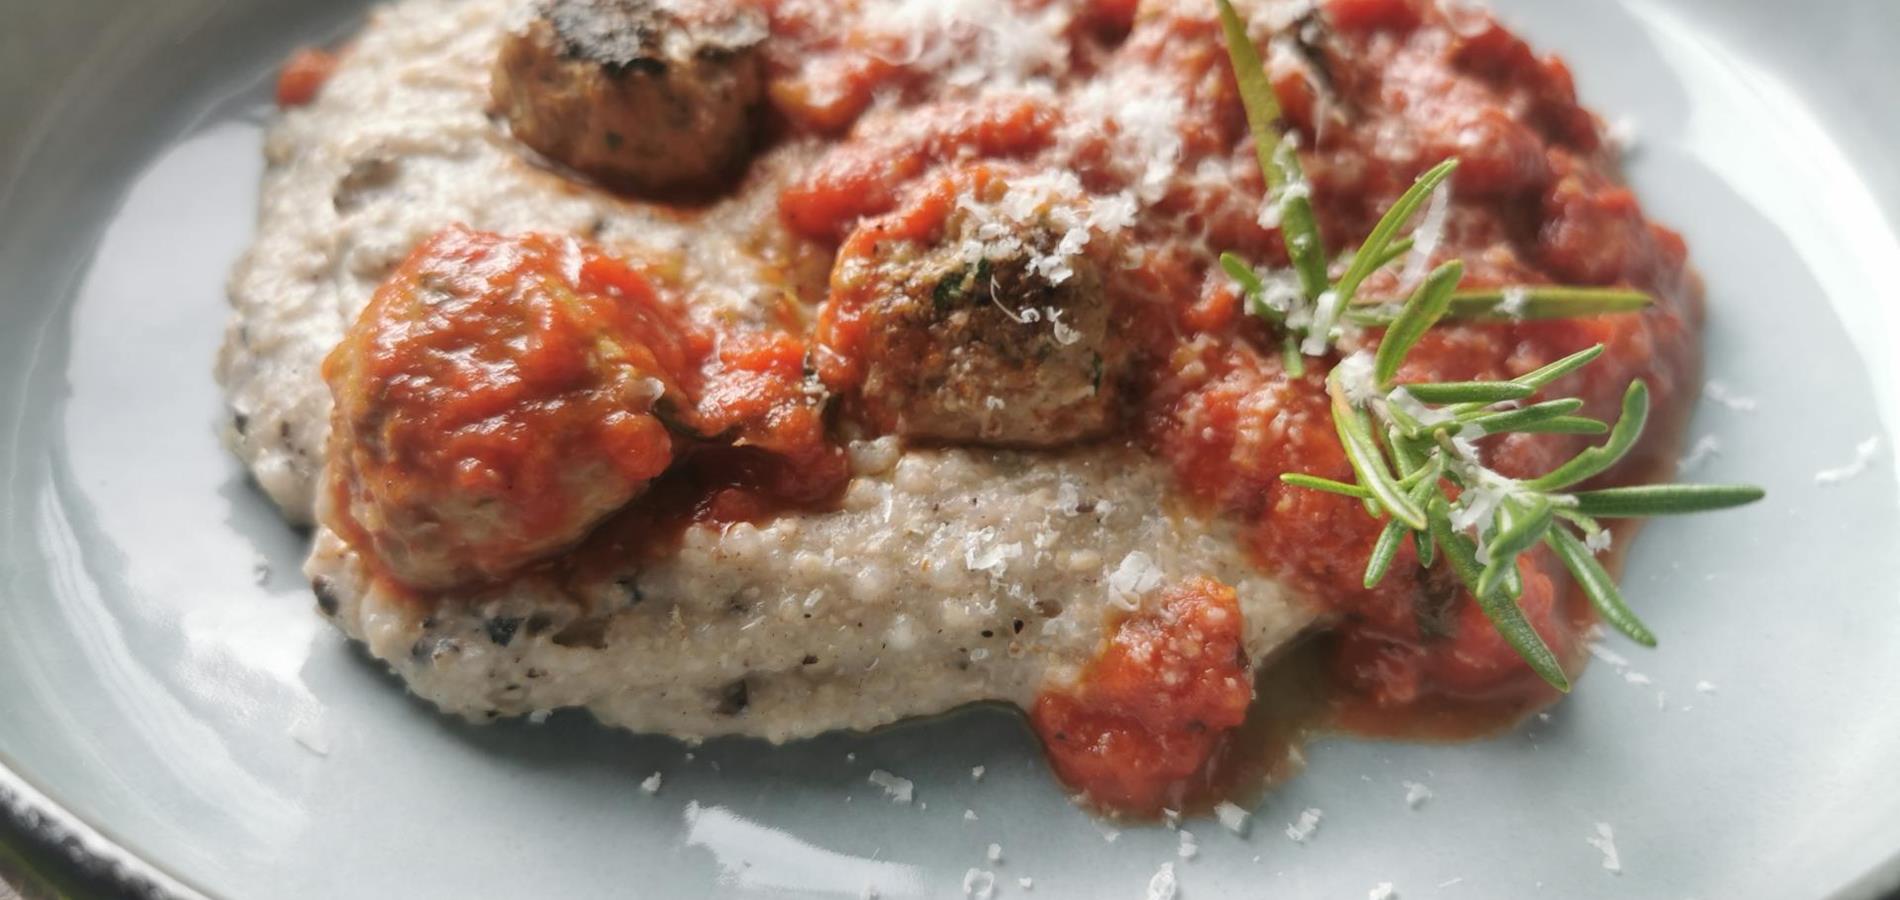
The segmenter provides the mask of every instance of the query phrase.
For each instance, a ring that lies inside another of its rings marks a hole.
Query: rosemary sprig
[[[1406,257],[1414,249],[1412,238],[1398,235],[1413,216],[1450,177],[1458,163],[1448,159],[1424,173],[1381,217],[1337,280],[1330,279],[1325,244],[1311,204],[1311,191],[1292,145],[1279,135],[1281,108],[1245,26],[1229,0],[1216,0],[1228,53],[1267,190],[1295,278],[1290,291],[1270,292],[1270,282],[1233,253],[1221,256],[1222,267],[1239,282],[1249,310],[1282,331],[1307,356],[1323,356],[1331,352],[1340,323],[1369,327],[1389,325],[1404,298],[1359,298],[1357,290],[1370,275]],[[1640,310],[1652,301],[1645,293],[1626,289],[1540,285],[1453,291],[1444,319],[1477,321],[1563,318]],[[1289,354],[1288,370],[1300,375],[1302,361]],[[1283,309],[1274,302],[1299,301]]]
[[[1347,327],[1385,327],[1375,353],[1355,352],[1339,360],[1326,379],[1332,417],[1356,484],[1287,472],[1285,484],[1357,498],[1384,525],[1370,554],[1363,583],[1370,589],[1382,581],[1409,536],[1421,564],[1430,567],[1441,553],[1498,632],[1546,682],[1565,692],[1570,684],[1560,662],[1516,603],[1523,589],[1519,560],[1540,545],[1549,548],[1592,602],[1602,620],[1642,645],[1655,646],[1656,636],[1635,616],[1597,557],[1610,537],[1597,518],[1646,517],[1723,509],[1760,500],[1764,491],[1745,485],[1658,485],[1578,491],[1571,488],[1610,469],[1632,449],[1648,419],[1648,388],[1640,379],[1630,383],[1615,424],[1577,415],[1584,403],[1572,397],[1527,402],[1551,383],[1593,362],[1605,349],[1599,344],[1507,381],[1399,383],[1405,356],[1441,320],[1492,321],[1572,317],[1637,312],[1653,302],[1646,293],[1622,289],[1539,285],[1461,291],[1464,268],[1456,259],[1437,266],[1404,298],[1360,298],[1357,291],[1372,275],[1410,255],[1417,241],[1400,233],[1455,172],[1457,160],[1447,160],[1425,172],[1398,198],[1332,280],[1307,186],[1292,146],[1278,136],[1279,106],[1244,24],[1228,0],[1215,0],[1258,158],[1294,277],[1263,274],[1232,253],[1220,262],[1241,287],[1248,309],[1279,333],[1288,373],[1301,375],[1305,357],[1336,354]],[[1504,433],[1608,434],[1606,439],[1535,479],[1515,480],[1486,467],[1477,442]]]

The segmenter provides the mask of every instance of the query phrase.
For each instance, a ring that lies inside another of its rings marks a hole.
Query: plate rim
[[[11,760],[0,753],[0,817],[24,836],[29,846],[20,848],[34,855],[58,857],[87,877],[104,883],[120,896],[150,900],[214,900],[214,895],[191,886],[77,814],[22,775]]]
[[[151,900],[220,900],[228,895],[216,894],[192,886],[73,812],[19,774],[4,754],[0,754],[0,817],[18,828],[44,852],[59,854],[86,875],[109,883],[121,896]],[[1826,900],[1900,900],[1900,848],[1885,859],[1819,899]]]
[[[26,839],[25,851],[38,858],[56,858],[69,864],[85,876],[103,883],[119,896],[165,900],[224,900],[231,895],[214,893],[168,871],[162,863],[134,849],[103,826],[74,811],[46,787],[30,778],[14,760],[0,751],[0,821],[12,826]],[[1851,877],[1821,896],[1829,900],[1900,900],[1900,847],[1864,871]],[[17,156],[0,155],[0,175],[16,176],[25,170],[37,150],[31,137],[39,117],[28,116],[27,139],[19,143]],[[0,200],[5,197],[11,178],[0,179]]]

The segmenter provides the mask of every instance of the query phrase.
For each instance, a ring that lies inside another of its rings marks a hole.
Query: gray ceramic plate
[[[1009,716],[983,710],[868,737],[833,736],[781,749],[728,741],[699,748],[605,732],[581,717],[474,729],[435,716],[318,621],[297,571],[302,540],[273,517],[212,436],[220,404],[207,372],[225,312],[221,281],[250,227],[268,72],[292,45],[339,34],[362,10],[287,0],[0,3],[0,43],[0,797],[160,887],[231,897],[798,896],[961,896],[967,869],[995,870],[1000,895],[1071,896],[1139,896],[1160,863],[1176,862],[1185,896],[1360,896],[1387,881],[1403,896],[1868,897],[1900,876],[1900,508],[1895,478],[1899,248],[1900,6],[1892,1],[1516,0],[1505,11],[1534,41],[1570,56],[1587,99],[1637,128],[1632,176],[1654,215],[1683,229],[1710,284],[1709,374],[1751,403],[1703,402],[1690,433],[1721,442],[1696,475],[1765,483],[1771,500],[1741,513],[1654,525],[1629,560],[1628,589],[1665,642],[1621,668],[1600,663],[1550,718],[1488,743],[1439,747],[1332,740],[1311,748],[1308,770],[1265,801],[1247,838],[1196,822],[1201,854],[1184,862],[1165,828],[1129,829],[1113,842],[1059,794],[1026,732]],[[865,778],[876,767],[914,778],[920,803],[892,805]],[[1325,811],[1318,835],[1302,846],[1281,832],[1306,807]],[[1836,484],[1815,481],[1877,441],[1865,471]],[[1623,873],[1605,870],[1596,823],[1612,825]],[[1427,783],[1436,796],[1410,810],[1405,781]],[[666,776],[657,796],[638,787],[655,770]]]

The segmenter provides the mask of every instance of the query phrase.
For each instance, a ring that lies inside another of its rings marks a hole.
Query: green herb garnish
[[[1415,239],[1399,234],[1456,170],[1455,158],[1426,171],[1385,213],[1334,279],[1295,150],[1279,136],[1279,106],[1256,50],[1230,0],[1217,0],[1228,51],[1272,205],[1293,270],[1290,277],[1260,272],[1231,253],[1219,262],[1240,286],[1248,309],[1279,333],[1288,374],[1302,375],[1305,357],[1337,354],[1346,328],[1385,327],[1375,354],[1357,352],[1340,359],[1326,379],[1334,422],[1356,484],[1291,473],[1281,475],[1285,484],[1358,498],[1373,517],[1386,521],[1368,561],[1364,582],[1368,589],[1383,580],[1404,540],[1411,539],[1422,565],[1432,565],[1441,553],[1502,637],[1553,687],[1569,690],[1561,664],[1517,606],[1522,587],[1517,560],[1540,545],[1550,547],[1592,602],[1603,621],[1644,646],[1655,646],[1655,636],[1631,611],[1596,555],[1609,536],[1597,519],[1679,514],[1729,508],[1762,499],[1762,489],[1743,485],[1659,485],[1579,491],[1573,487],[1613,467],[1633,447],[1648,418],[1648,387],[1639,379],[1628,387],[1615,424],[1580,416],[1581,399],[1559,398],[1530,402],[1544,387],[1596,360],[1605,348],[1595,346],[1513,379],[1488,382],[1402,383],[1397,380],[1406,355],[1441,320],[1492,321],[1575,317],[1640,311],[1653,301],[1646,293],[1620,289],[1537,285],[1460,291],[1464,265],[1456,260],[1437,265],[1404,299],[1359,297],[1367,278],[1411,254]],[[1485,466],[1477,442],[1504,433],[1608,434],[1605,440],[1535,479],[1511,479]]]

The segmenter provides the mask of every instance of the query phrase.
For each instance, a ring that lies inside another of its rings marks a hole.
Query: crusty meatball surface
[[[1119,423],[1123,378],[1131,364],[1131,341],[1123,308],[1103,281],[1117,254],[1113,220],[1125,213],[1113,198],[1089,198],[1070,178],[1042,175],[1013,179],[981,169],[949,176],[890,216],[863,223],[841,249],[820,327],[828,379],[835,388],[856,386],[858,407],[876,428],[915,439],[1005,446],[1050,447],[1101,436]]]
[[[335,401],[329,450],[332,491],[319,515],[376,558],[382,571],[414,589],[437,589],[504,576],[579,539],[604,517],[633,500],[674,458],[674,439],[657,414],[680,396],[679,382],[696,352],[688,332],[643,277],[626,264],[572,238],[533,234],[505,236],[456,227],[429,238],[384,282],[323,367]]]
[[[539,0],[529,21],[503,38],[491,85],[496,104],[517,138],[531,148],[614,189],[649,195],[672,196],[706,193],[733,178],[750,153],[765,85],[760,45],[768,32],[763,14],[743,0]]]

